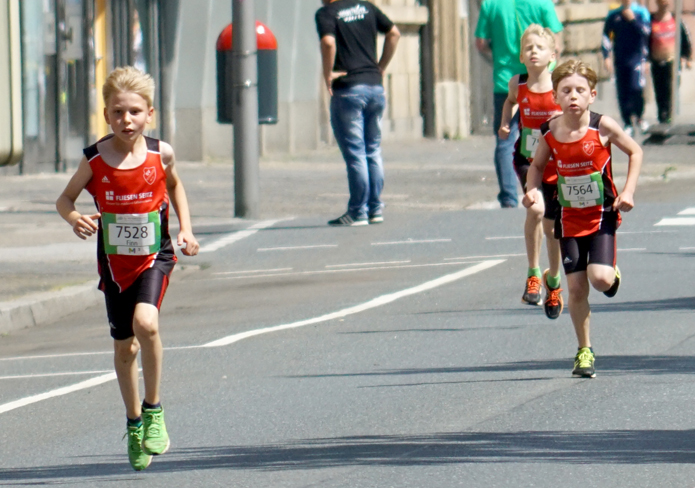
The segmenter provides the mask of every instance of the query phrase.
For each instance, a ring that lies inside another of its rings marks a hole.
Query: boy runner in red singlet
[[[573,376],[595,377],[594,354],[590,339],[590,308],[588,300],[590,285],[612,298],[617,293],[621,278],[616,262],[616,232],[621,220],[620,211],[629,212],[634,206],[633,198],[642,161],[643,153],[639,145],[623,131],[614,119],[589,111],[589,106],[596,98],[597,74],[581,61],[570,60],[557,67],[552,76],[554,93],[564,113],[543,124],[541,140],[527,178],[529,189],[523,200],[524,206],[529,207],[542,198],[538,190],[545,167],[551,155],[555,159],[558,177],[558,198],[561,205],[555,228],[556,235],[560,240],[563,262],[569,290],[569,307],[579,346],[574,363]],[[611,154],[612,143],[629,156],[627,179],[622,193],[618,194],[613,180]]]
[[[73,228],[74,233],[83,240],[98,232],[97,256],[100,279],[99,287],[104,293],[115,353],[114,363],[121,393],[126,408],[129,461],[136,471],[148,468],[153,456],[168,451],[170,443],[164,421],[159,389],[162,366],[162,346],[158,330],[159,309],[177,258],[168,228],[170,202],[177,214],[181,228],[176,241],[185,255],[197,255],[199,246],[192,232],[189,210],[185,191],[175,169],[174,151],[169,144],[143,136],[143,132],[153,116],[154,81],[151,77],[132,67],[114,69],[103,86],[104,115],[113,133],[86,149],[78,169],[57,201],[56,206],[59,213]],[[93,196],[98,211],[92,215],[83,215],[76,210],[75,201],[84,188]],[[139,397],[137,351],[141,349],[145,396],[141,406]]]
[[[527,191],[527,174],[541,136],[540,125],[561,110],[554,98],[550,65],[555,59],[555,37],[551,30],[532,23],[521,37],[521,61],[526,66],[528,74],[516,75],[509,81],[509,94],[503,108],[499,137],[505,140],[509,135],[509,125],[513,112],[517,107],[520,111],[520,137],[515,144],[514,165],[523,189]],[[542,274],[542,281],[546,291],[544,309],[548,318],[557,319],[563,310],[563,302],[560,285],[561,258],[559,244],[553,233],[554,221],[558,209],[556,180],[558,179],[552,158],[544,171],[542,186],[543,198],[527,209],[524,231],[528,263],[527,279],[522,301],[531,305],[540,305],[541,271],[539,265],[543,233],[545,233],[550,267]]]

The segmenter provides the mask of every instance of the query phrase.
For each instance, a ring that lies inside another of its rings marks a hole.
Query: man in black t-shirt
[[[380,197],[384,179],[380,145],[381,139],[380,121],[386,105],[382,80],[384,71],[394,55],[400,34],[396,26],[375,5],[363,0],[322,0],[324,6],[317,11],[315,19],[320,40],[324,81],[331,96],[330,112],[333,131],[347,166],[350,195],[347,212],[339,218],[329,221],[328,225],[343,226],[355,226],[383,222],[383,206]],[[386,35],[381,58],[377,61],[376,42],[378,32]]]

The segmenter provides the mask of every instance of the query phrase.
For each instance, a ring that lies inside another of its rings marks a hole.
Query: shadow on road
[[[415,466],[435,466],[478,463],[538,463],[638,465],[643,464],[693,464],[695,460],[692,454],[695,450],[695,436],[692,430],[611,430],[590,432],[546,431],[433,433],[426,435],[364,436],[301,440],[287,443],[252,446],[228,446],[177,449],[153,462],[146,472],[180,472],[202,470],[249,470],[262,471],[305,470],[341,467],[370,466],[404,467]],[[1,483],[34,480],[37,484],[54,483],[62,479],[105,481],[114,476],[133,476],[124,454],[122,462],[93,462],[14,469],[0,469]]]
[[[572,365],[572,358],[562,359],[538,360],[501,363],[482,366],[434,368],[418,368],[348,373],[309,375],[285,376],[292,378],[360,377],[390,377],[415,375],[446,374],[524,372],[557,370],[567,373]],[[631,375],[695,374],[695,356],[674,356],[657,355],[653,356],[639,355],[626,355],[622,356],[598,354],[596,360],[597,371],[601,375]],[[498,377],[490,381],[499,381]]]

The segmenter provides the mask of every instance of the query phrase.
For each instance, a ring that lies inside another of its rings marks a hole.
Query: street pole
[[[235,196],[235,217],[257,219],[259,215],[259,163],[258,106],[257,65],[257,45],[254,0],[233,0],[232,4],[233,28],[232,67],[233,73],[234,174]]]
[[[681,45],[682,41],[681,36],[681,27],[683,8],[683,0],[675,0],[675,22],[676,26],[675,39],[675,57],[673,63],[671,94],[671,100],[672,104],[671,111],[671,115],[674,123],[679,113],[679,78],[681,58]]]

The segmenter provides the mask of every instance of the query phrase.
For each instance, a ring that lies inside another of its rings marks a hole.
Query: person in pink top
[[[676,20],[670,9],[670,0],[657,0],[657,11],[651,14],[651,33],[649,49],[650,64],[658,111],[658,123],[672,123],[672,88],[673,64],[676,58]],[[692,66],[692,46],[688,30],[685,25],[681,22],[681,45],[680,60],[689,70]]]

